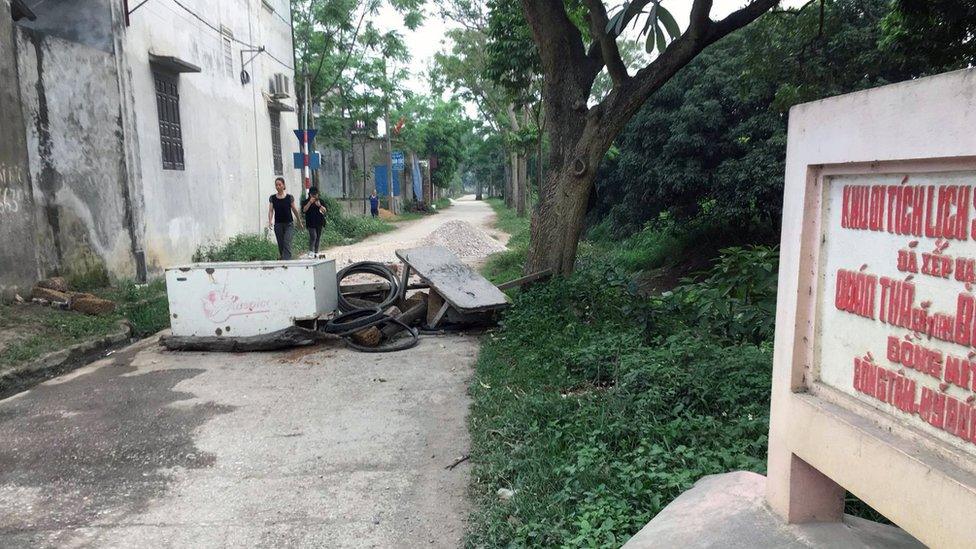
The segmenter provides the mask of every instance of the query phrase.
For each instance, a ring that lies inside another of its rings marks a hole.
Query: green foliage
[[[485,72],[488,79],[499,84],[520,104],[526,103],[525,93],[531,88],[534,77],[541,72],[541,67],[537,47],[518,0],[488,0],[489,15],[487,33],[489,38],[486,48]]]
[[[267,229],[264,234],[245,233],[234,236],[224,243],[213,243],[200,246],[191,258],[195,262],[262,261],[278,260],[277,245],[272,234]],[[322,202],[327,210],[324,229],[320,238],[320,250],[332,246],[352,243],[371,235],[395,229],[393,225],[377,218],[345,215],[339,203],[333,197],[321,196]],[[292,249],[295,256],[309,250],[308,232],[296,226]]]
[[[885,46],[884,20],[893,10],[889,0],[828,0],[821,33],[819,11],[812,6],[796,15],[769,14],[707,49],[663,86],[647,102],[615,142],[620,154],[605,159],[598,176],[590,218],[591,224],[608,218],[616,238],[636,232],[666,211],[678,222],[703,216],[715,224],[729,224],[741,232],[776,232],[780,223],[788,109],[796,104],[941,71],[948,66],[917,52]],[[958,49],[951,54],[957,64],[962,57]],[[744,235],[741,242],[748,242],[751,235]]]
[[[401,108],[394,113],[393,119],[404,119],[405,124],[399,136],[411,149],[423,156],[436,158],[436,166],[431,171],[431,180],[434,185],[441,188],[448,188],[458,176],[459,167],[465,157],[464,136],[472,131],[473,124],[465,115],[463,106],[456,100],[446,101],[438,99],[430,99],[423,96],[411,96]]]
[[[193,262],[261,261],[274,260],[278,259],[278,252],[276,244],[265,235],[257,234],[240,234],[230,238],[225,244],[215,244],[203,245],[197,249],[192,258]]]
[[[507,208],[501,199],[492,198],[485,200],[496,212],[494,227],[511,235],[507,245],[509,250],[491,255],[482,269],[482,274],[491,281],[497,284],[518,278],[522,276],[530,235],[530,226],[528,217],[519,217],[513,209]]]
[[[693,322],[695,315],[676,308],[686,323],[652,324],[645,320],[672,308],[677,296],[645,301],[628,290],[626,281],[603,265],[591,264],[571,277],[534,286],[517,296],[499,331],[486,337],[471,390],[475,402],[469,422],[473,438],[474,492],[477,502],[467,543],[471,547],[526,546],[619,547],[663,507],[702,476],[740,469],[762,472],[765,465],[772,350],[769,341],[757,345],[740,338],[729,339]],[[719,292],[735,282],[748,284],[750,295],[765,293],[758,288],[770,282],[765,276],[750,279],[751,270],[725,278],[722,273],[743,261],[741,254],[763,257],[766,252],[731,252],[706,281],[690,284],[689,293]],[[494,494],[500,488],[515,489],[515,496],[506,503]]]
[[[116,313],[100,316],[91,316],[76,312],[32,305],[0,305],[0,330],[22,334],[3,348],[0,358],[0,366],[10,366],[34,360],[45,354],[79,343],[102,337],[118,330],[120,320],[127,320],[133,329],[133,337],[147,337],[169,326],[169,312],[164,279],[151,280],[148,284],[138,285],[130,280],[124,280],[113,286],[87,287],[84,291],[90,291],[99,296],[117,302]]]
[[[102,261],[94,261],[92,262],[87,262],[85,269],[79,272],[72,272],[67,274],[65,278],[69,287],[75,291],[87,291],[108,286],[111,282],[107,269]]]
[[[895,0],[892,12],[881,22],[884,36],[881,44],[903,56],[923,55],[936,65],[948,70],[965,68],[976,64],[976,15],[976,4],[971,0]]]
[[[703,280],[684,279],[681,285],[655,299],[654,315],[648,315],[648,322],[661,325],[661,330],[674,330],[698,327],[717,339],[726,342],[749,342],[757,345],[772,340],[775,326],[776,287],[778,268],[778,251],[775,247],[761,246],[735,247],[722,250],[719,260],[705,275]]]

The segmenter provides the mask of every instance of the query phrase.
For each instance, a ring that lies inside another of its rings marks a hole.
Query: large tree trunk
[[[518,167],[515,161],[515,154],[510,152],[508,155],[508,162],[505,166],[505,206],[511,208],[515,208],[515,187],[518,180]]]
[[[514,168],[517,174],[515,192],[516,212],[519,217],[524,217],[526,213],[527,177],[527,159],[525,153],[518,153],[515,157]]]
[[[693,0],[688,28],[651,62],[631,76],[622,60],[614,37],[607,34],[608,17],[604,3],[594,0],[585,0],[589,15],[589,31],[593,40],[587,52],[577,22],[568,17],[564,0],[520,0],[538,50],[543,76],[544,123],[549,140],[547,171],[531,223],[531,241],[525,268],[528,273],[551,268],[554,274],[570,274],[573,270],[577,247],[596,171],[616,136],[652,93],[658,89],[708,45],[757,18],[776,4],[778,0],[755,0],[719,21],[709,19],[712,0]],[[596,105],[588,106],[589,95],[596,77],[605,66],[613,82],[613,90]],[[636,0],[632,4],[637,13],[652,0]]]
[[[584,218],[588,208],[588,200],[595,176],[595,167],[610,145],[581,141],[580,146],[586,151],[581,157],[590,159],[589,165],[594,168],[581,170],[581,162],[554,161],[554,154],[550,153],[550,166],[543,180],[539,199],[533,211],[531,223],[531,238],[525,268],[527,274],[550,269],[553,273],[567,275],[573,272],[578,244],[584,224]]]

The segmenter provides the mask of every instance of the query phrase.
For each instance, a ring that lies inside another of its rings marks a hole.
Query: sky
[[[377,27],[383,31],[396,29],[400,31],[411,54],[411,60],[408,67],[411,75],[405,84],[405,88],[420,94],[429,93],[429,87],[425,75],[427,68],[432,61],[434,54],[446,47],[444,35],[448,29],[458,26],[454,22],[442,20],[437,13],[435,0],[431,0],[425,8],[425,19],[423,25],[414,31],[407,29],[403,26],[403,17],[385,3],[376,20]],[[687,28],[692,0],[663,0],[662,5],[672,13],[682,30]],[[747,4],[746,0],[715,0],[711,13],[711,19],[716,20]],[[796,7],[803,4],[805,0],[786,0],[782,3],[784,7]],[[611,14],[620,2],[616,0],[611,2],[604,2]],[[476,117],[478,112],[472,104],[467,107],[469,116]],[[636,30],[624,34],[636,40]]]

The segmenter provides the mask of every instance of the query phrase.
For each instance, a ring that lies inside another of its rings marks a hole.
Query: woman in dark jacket
[[[309,188],[309,196],[303,204],[302,209],[305,215],[305,224],[309,234],[309,252],[316,256],[318,254],[321,234],[325,221],[325,217],[327,210],[320,200],[319,191],[316,187]]]

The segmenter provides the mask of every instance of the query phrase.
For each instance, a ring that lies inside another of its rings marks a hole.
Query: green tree
[[[780,224],[788,110],[796,104],[952,69],[966,57],[962,50],[940,61],[945,52],[939,52],[934,60],[923,52],[896,50],[884,40],[892,4],[887,0],[842,0],[826,2],[822,21],[818,10],[805,10],[791,14],[769,14],[706,51],[653,94],[615,142],[615,154],[608,157],[600,168],[590,219],[604,220],[623,237],[665,212],[679,222],[707,215],[708,222],[738,227],[741,239],[776,233]]]
[[[650,96],[707,47],[734,31],[745,26],[777,4],[777,0],[754,0],[717,22],[711,19],[712,0],[693,0],[688,28],[682,33],[659,0],[637,0],[624,3],[612,18],[600,0],[569,2],[562,0],[521,0],[522,11],[536,45],[543,82],[544,126],[549,140],[548,169],[532,219],[532,236],[526,263],[526,271],[549,269],[561,274],[572,273],[578,242],[597,168],[616,137]],[[648,44],[657,48],[658,56],[630,75],[617,43],[623,28],[642,21]],[[612,83],[612,90],[596,104],[589,104],[597,76],[605,67]]]
[[[883,23],[885,34],[883,42],[904,55],[923,54],[937,65],[953,69],[976,65],[976,3],[971,0],[895,0],[894,8]]]
[[[407,97],[402,106],[394,111],[392,119],[403,120],[404,124],[398,138],[412,150],[427,157],[435,159],[436,164],[431,166],[431,180],[434,185],[447,189],[459,178],[459,168],[465,157],[465,136],[472,132],[473,124],[466,118],[462,104],[455,100],[446,101],[425,96],[412,94]]]
[[[403,17],[404,27],[414,29],[422,22],[422,0],[292,0],[295,57],[296,61],[295,87],[298,100],[298,115],[300,127],[304,127],[305,112],[309,105],[319,105],[323,109],[319,120],[320,140],[331,146],[344,146],[351,120],[364,113],[360,107],[369,105],[369,96],[378,93],[393,93],[391,83],[398,79],[383,74],[380,59],[390,59],[396,62],[404,62],[409,56],[401,36],[395,31],[383,33],[376,28],[374,21],[384,3],[396,9]],[[306,80],[310,93],[305,97]],[[375,115],[379,110],[374,107],[370,114]]]

